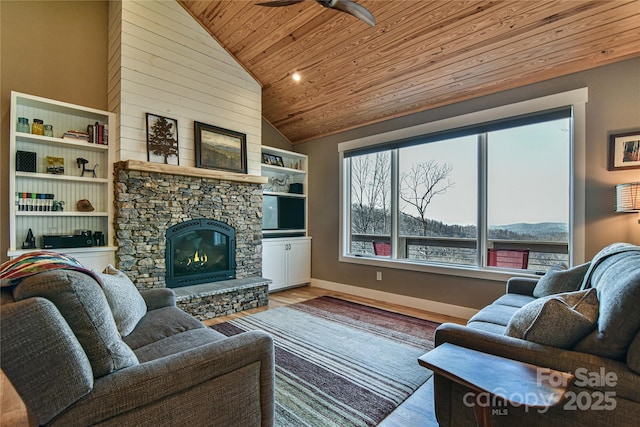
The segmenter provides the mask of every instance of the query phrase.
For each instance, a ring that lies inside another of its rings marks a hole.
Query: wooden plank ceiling
[[[376,17],[377,26],[371,27],[350,15],[322,7],[312,0],[286,7],[270,8],[257,6],[258,1],[235,0],[217,1],[178,0],[193,17],[263,85],[263,116],[294,144],[369,124],[615,62],[640,55],[640,1],[587,1],[573,0],[551,1],[497,1],[357,0]],[[303,79],[296,84],[290,77],[296,70]]]

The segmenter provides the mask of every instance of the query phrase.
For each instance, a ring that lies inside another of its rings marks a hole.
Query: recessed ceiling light
[[[292,79],[297,82],[299,82],[301,79],[301,77],[299,73],[298,72],[294,72],[292,75]]]

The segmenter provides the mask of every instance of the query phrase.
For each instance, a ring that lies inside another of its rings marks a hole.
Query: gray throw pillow
[[[99,276],[103,284],[103,289],[114,318],[116,325],[121,336],[126,336],[130,334],[148,310],[145,301],[136,287],[133,283],[125,274],[109,264]]]
[[[597,293],[595,289],[586,290],[561,294],[540,298],[525,305],[516,312],[508,323],[505,335],[559,348],[568,349],[590,332],[595,327],[598,317],[598,304]]]
[[[628,348],[640,329],[640,264],[640,251],[634,250],[612,255],[601,261],[593,271],[591,284],[597,291],[600,304],[600,315],[596,329],[577,343],[573,350],[597,355],[622,361],[626,360]]]
[[[54,304],[62,315],[80,343],[90,362],[94,377],[98,378],[123,368],[139,364],[138,359],[131,349],[122,341],[104,293],[97,281],[89,275],[77,271],[60,269],[37,274],[23,280],[14,290],[14,297],[16,301],[32,297],[39,296],[47,299]]]
[[[572,292],[578,290],[591,263],[585,263],[569,269],[553,268],[548,271],[545,275],[540,278],[533,291],[533,296],[539,298],[559,293]]]

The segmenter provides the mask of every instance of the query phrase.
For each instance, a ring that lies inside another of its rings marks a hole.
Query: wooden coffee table
[[[467,387],[474,393],[474,411],[478,425],[482,427],[491,426],[491,401],[496,396],[516,406],[526,406],[532,408],[550,408],[562,401],[567,390],[574,378],[572,374],[545,368],[485,353],[448,343],[444,343],[417,359],[421,365],[448,379]]]

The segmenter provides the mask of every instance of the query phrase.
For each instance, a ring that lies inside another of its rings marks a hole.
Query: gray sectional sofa
[[[208,425],[272,426],[274,418],[274,350],[271,336],[258,330],[226,338],[176,307],[173,291],[167,288],[140,291],[119,271],[110,267],[103,273],[92,273],[72,266],[32,275],[19,281],[3,283],[3,304],[1,308],[1,367],[27,406],[31,424],[75,426],[99,425],[126,426]]]
[[[508,281],[505,294],[473,316],[465,326],[445,323],[436,330],[436,346],[448,343],[519,361],[574,374],[576,378],[562,403],[548,410],[509,406],[500,401],[492,417],[493,426],[636,426],[640,417],[640,247],[624,243],[617,243],[604,248],[589,263],[568,269],[552,269],[538,280],[531,278],[513,278]],[[437,374],[434,378],[436,416],[441,426],[475,426],[474,410],[467,397],[470,390]],[[491,365],[477,367],[491,371]]]

